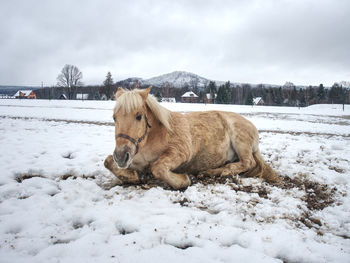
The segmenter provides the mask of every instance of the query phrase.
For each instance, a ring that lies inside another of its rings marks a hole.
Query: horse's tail
[[[281,182],[281,178],[280,177],[270,166],[270,165],[265,162],[259,151],[257,151],[252,154],[256,163],[256,166],[244,173],[245,176],[252,177],[258,177],[263,179],[270,183],[277,183]]]

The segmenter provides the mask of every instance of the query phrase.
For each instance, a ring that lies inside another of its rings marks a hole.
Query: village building
[[[88,100],[89,98],[89,94],[87,93],[77,93],[76,95],[76,99],[79,100]]]
[[[216,96],[217,98],[217,94],[214,94],[214,96],[210,93],[206,93],[203,100],[204,103],[213,104],[215,101]]]
[[[37,98],[36,95],[33,90],[18,90],[14,96],[15,98],[26,99],[35,99]]]
[[[197,103],[199,102],[199,98],[198,95],[197,95],[193,92],[191,91],[189,91],[185,93],[181,96],[181,102],[186,103]]]
[[[58,98],[58,99],[63,100],[67,100],[67,98],[66,94],[61,94]]]
[[[100,97],[100,100],[106,100],[104,101],[108,100],[108,98],[106,94],[102,94]]]
[[[161,98],[161,102],[163,102],[176,103],[176,99],[174,97],[170,97],[168,98]]]
[[[253,98],[253,104],[256,105],[264,105],[264,99],[263,101],[262,97],[257,97]]]

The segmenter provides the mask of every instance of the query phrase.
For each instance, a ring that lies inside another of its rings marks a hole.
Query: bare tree
[[[62,69],[60,74],[58,75],[57,80],[57,85],[60,87],[64,87],[68,89],[69,100],[70,99],[72,99],[75,88],[79,86],[81,86],[84,84],[80,81],[83,77],[82,73],[76,66],[72,65],[66,64]]]

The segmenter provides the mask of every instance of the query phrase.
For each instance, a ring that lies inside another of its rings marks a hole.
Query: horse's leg
[[[119,169],[115,162],[114,161],[112,155],[108,155],[104,162],[104,166],[109,170],[119,179],[124,183],[130,183],[134,184],[139,183],[139,177],[137,172],[133,170],[129,169]]]
[[[238,155],[239,161],[226,164],[221,167],[213,169],[209,169],[203,173],[213,176],[222,175],[220,176],[236,175],[241,173],[247,171],[252,168],[255,167],[256,163],[253,156],[251,147],[247,148],[242,147],[239,149],[235,148],[236,154]]]
[[[178,174],[171,171],[175,169],[185,162],[185,158],[181,153],[170,151],[172,152],[167,152],[160,156],[157,161],[153,163],[152,168],[152,173],[156,179],[160,179],[164,181],[169,184],[172,188],[176,189],[180,189],[185,188],[189,186],[191,182],[187,174]]]

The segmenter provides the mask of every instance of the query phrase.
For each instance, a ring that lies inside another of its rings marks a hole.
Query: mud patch
[[[88,179],[96,179],[94,175],[88,176],[84,175],[84,174],[81,176],[79,176],[71,174],[65,174],[61,176],[60,175],[60,180],[64,180],[71,179],[76,180],[77,178]]]
[[[292,179],[288,177],[284,177],[283,182],[281,186],[282,189],[286,189],[297,188],[305,192],[305,194],[302,200],[305,201],[309,210],[321,210],[330,205],[334,203],[335,200],[334,196],[337,189],[336,187],[331,187],[325,184],[321,184],[316,182],[311,181],[307,179],[302,179],[299,177]]]
[[[333,170],[337,172],[338,173],[343,173],[341,174],[345,173],[345,170],[341,168],[334,166],[329,166],[329,168],[328,166],[329,170]]]
[[[307,227],[310,228],[314,228],[319,229],[323,224],[321,220],[317,218],[312,217],[311,213],[310,212],[306,212],[302,214],[300,218],[298,218],[298,221],[302,223]],[[323,232],[320,231],[316,233],[321,236],[323,235]]]
[[[38,174],[19,174],[21,175],[16,175],[15,179],[18,183],[22,183],[25,179],[26,180],[33,178],[45,178],[42,175]]]
[[[247,185],[242,184],[242,179],[245,176],[232,176],[224,177],[220,176],[212,177],[203,175],[199,175],[191,178],[192,185],[198,184],[207,185],[213,185],[222,184],[227,185],[236,192],[241,191],[248,193],[254,193],[258,194],[260,198],[268,199],[272,188],[270,187],[278,187],[285,190],[296,188],[304,192],[304,196],[300,199],[305,202],[308,209],[311,210],[321,210],[328,206],[332,205],[335,201],[335,194],[338,188],[316,182],[311,181],[301,175],[293,179],[287,176],[283,177],[281,183],[274,185],[263,182],[259,184]],[[150,175],[143,177],[142,183],[136,186],[146,190],[147,190],[153,187],[161,187],[165,190],[173,190],[170,186],[160,180],[155,179]],[[190,202],[186,199],[178,202],[181,206],[185,206]],[[129,187],[132,185],[128,184],[122,187]],[[183,189],[184,192],[187,189]]]

